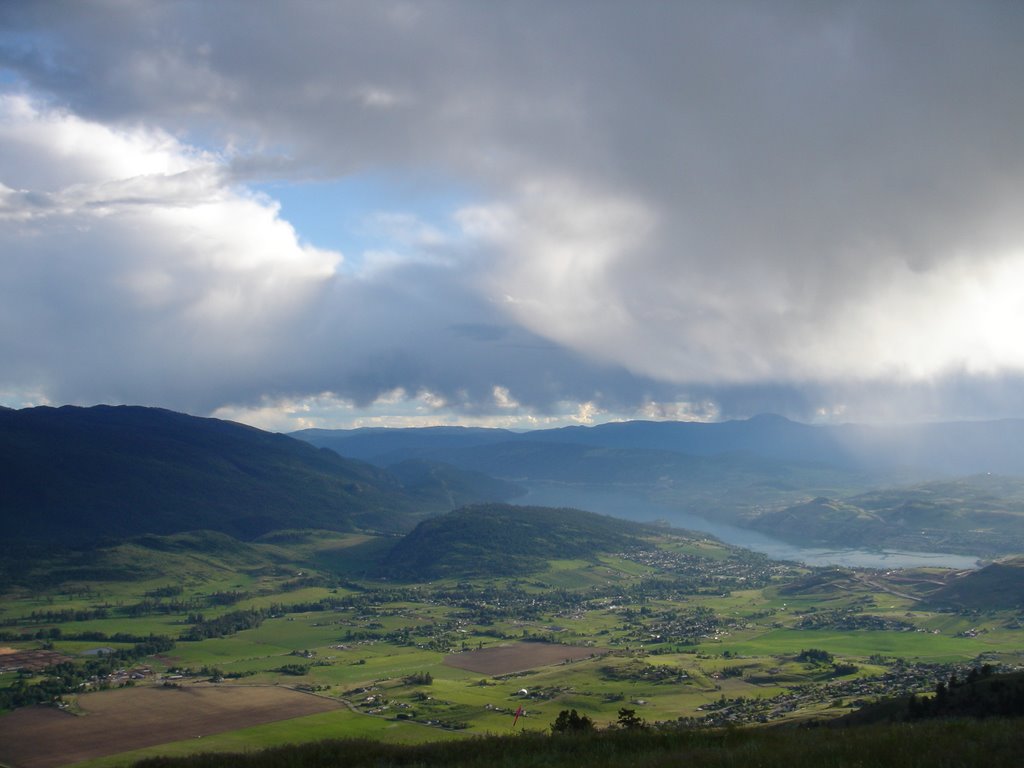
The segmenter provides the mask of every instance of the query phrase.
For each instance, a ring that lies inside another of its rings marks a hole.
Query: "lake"
[[[657,504],[631,493],[579,486],[531,484],[527,494],[515,501],[524,504],[560,507],[573,507],[640,522],[664,521],[676,527],[710,534],[724,542],[765,554],[774,559],[795,561],[816,566],[836,565],[850,567],[885,569],[931,566],[959,569],[976,569],[979,563],[975,557],[948,553],[884,550],[879,551],[806,547],[785,542],[752,530],[686,513],[670,507]]]

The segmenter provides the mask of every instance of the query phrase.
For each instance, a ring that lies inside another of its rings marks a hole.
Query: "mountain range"
[[[499,429],[463,428],[307,430],[294,435],[344,455],[383,465],[410,458],[435,460],[512,481],[528,489],[524,502],[585,508],[640,520],[658,519],[694,528],[693,517],[754,530],[801,546],[909,550],[993,557],[1024,551],[1024,420],[883,426],[801,424],[770,414],[748,420],[718,423],[628,422],[517,433]]]
[[[144,534],[166,534],[199,529],[218,531],[248,540],[270,531],[292,528],[406,531],[422,518],[471,502],[501,500],[514,496],[518,489],[510,484],[440,464],[411,460],[400,465],[395,473],[295,439],[227,421],[195,417],[160,409],[123,406],[70,407],[0,410],[0,526],[5,542],[36,541],[77,544]]]
[[[204,419],[159,409],[124,406],[0,409],[0,529],[7,549],[27,541],[66,545],[206,529],[249,540],[282,528],[405,533],[426,518],[471,504],[522,499],[525,504],[588,509],[641,521],[661,520],[688,528],[694,516],[755,530],[802,545],[910,549],[996,557],[1024,550],[1024,479],[988,473],[957,477],[985,467],[1024,477],[1024,421],[919,425],[910,427],[810,426],[771,416],[718,424],[634,422],[517,433],[504,430],[455,428],[340,430],[308,430],[287,436],[215,419]]]
[[[762,415],[750,419],[714,423],[633,421],[517,432],[501,429],[445,427],[393,429],[367,428],[348,430],[308,429],[291,434],[308,442],[333,449],[342,455],[384,465],[406,458],[445,458],[482,446],[517,443],[571,444],[603,448],[657,450],[708,457],[736,454],[749,454],[782,461],[821,464],[849,471],[891,471],[898,468],[919,476],[993,474],[1024,475],[1024,420],[1012,419],[993,421],[930,423],[903,425],[811,425],[794,422],[777,415]]]

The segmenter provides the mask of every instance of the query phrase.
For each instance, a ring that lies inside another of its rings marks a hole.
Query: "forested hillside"
[[[5,542],[23,541],[73,543],[151,533],[164,534],[197,529],[217,530],[245,540],[282,528],[406,530],[424,516],[448,510],[459,503],[504,498],[515,492],[505,484],[450,468],[404,469],[402,478],[369,464],[345,458],[295,439],[226,421],[198,418],[161,409],[99,406],[92,408],[38,408],[0,412],[0,518]]]
[[[619,551],[640,544],[647,529],[641,525],[580,510],[488,504],[467,507],[422,522],[393,548],[387,560],[388,570],[408,578],[427,579],[454,576],[488,576],[526,574],[553,558],[594,558],[598,553]]]

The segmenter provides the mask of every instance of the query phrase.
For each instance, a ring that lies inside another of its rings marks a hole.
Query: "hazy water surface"
[[[813,548],[787,543],[755,531],[685,513],[668,506],[659,505],[627,492],[611,491],[589,487],[572,487],[561,485],[530,485],[528,495],[515,499],[516,503],[549,506],[573,507],[640,522],[665,521],[675,527],[708,533],[727,543],[765,554],[774,559],[796,561],[816,566],[831,565],[884,569],[929,566],[968,569],[978,567],[977,558],[955,554],[888,550],[874,551],[855,549]]]

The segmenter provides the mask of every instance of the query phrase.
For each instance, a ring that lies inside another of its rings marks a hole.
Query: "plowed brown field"
[[[19,768],[49,768],[163,743],[213,734],[317,713],[339,708],[340,704],[324,698],[272,686],[197,686],[177,688],[137,687],[81,695],[78,700],[83,716],[76,716],[48,707],[34,707],[18,710],[0,717],[0,763]]]
[[[566,661],[574,661],[600,655],[607,649],[590,648],[544,643],[516,643],[449,655],[442,662],[448,666],[489,675],[509,674]]]

